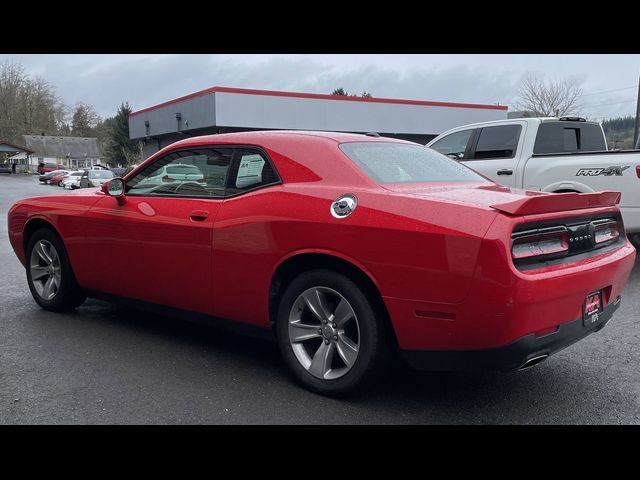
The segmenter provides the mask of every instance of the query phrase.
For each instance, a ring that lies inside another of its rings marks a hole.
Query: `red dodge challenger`
[[[189,138],[167,146],[122,178],[112,179],[100,189],[83,189],[70,194],[26,199],[14,204],[8,215],[10,243],[26,269],[28,284],[36,302],[45,309],[59,310],[77,307],[88,297],[125,301],[135,306],[275,336],[286,363],[297,380],[310,389],[325,394],[341,394],[363,386],[378,374],[397,351],[416,369],[524,369],[605,326],[617,308],[637,253],[625,236],[616,192],[550,194],[509,189],[424,146],[371,134],[274,131],[226,134]]]

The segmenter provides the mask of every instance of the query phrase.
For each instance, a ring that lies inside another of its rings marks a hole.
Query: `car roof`
[[[206,143],[259,143],[269,139],[282,139],[287,137],[298,139],[303,136],[322,138],[338,143],[366,141],[388,141],[402,143],[413,143],[408,141],[395,138],[354,133],[323,131],[291,130],[258,130],[260,131],[239,132],[198,136],[182,140],[172,144],[171,147],[193,145],[195,144],[200,145]]]
[[[193,148],[213,146],[238,145],[255,146],[270,150],[284,156],[287,160],[273,158],[283,181],[295,183],[313,178],[321,179],[328,184],[350,183],[354,185],[376,185],[353,161],[345,162],[346,158],[333,154],[340,150],[336,147],[341,143],[364,142],[379,142],[418,145],[414,142],[387,137],[353,133],[297,130],[271,130],[269,131],[259,131],[239,132],[190,137],[171,144],[155,153],[140,165],[146,165],[165,154],[179,148]],[[129,173],[126,178],[130,178],[137,169]]]

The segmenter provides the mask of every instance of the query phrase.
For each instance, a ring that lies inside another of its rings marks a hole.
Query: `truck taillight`
[[[596,225],[594,231],[595,239],[595,243],[597,244],[615,240],[619,237],[620,233],[618,228],[618,224],[614,221],[609,222]]]
[[[636,173],[638,178],[640,178],[640,165],[637,165],[636,168]]]
[[[563,253],[569,250],[568,232],[564,228],[554,231],[537,233],[524,235],[514,238],[512,244],[512,253],[513,259],[517,260],[539,256]]]

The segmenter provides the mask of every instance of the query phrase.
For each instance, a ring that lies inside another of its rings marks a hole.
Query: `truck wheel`
[[[26,271],[29,288],[35,301],[45,310],[59,311],[74,309],[85,301],[86,297],[78,285],[73,274],[66,250],[59,236],[48,228],[41,228],[34,232],[28,241],[27,250],[27,266]]]
[[[382,316],[378,313],[359,287],[350,278],[332,271],[319,269],[305,272],[293,280],[286,289],[280,301],[276,326],[279,347],[286,363],[299,383],[308,389],[324,395],[337,396],[360,390],[382,372],[388,353]]]

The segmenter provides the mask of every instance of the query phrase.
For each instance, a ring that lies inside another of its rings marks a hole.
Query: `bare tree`
[[[57,95],[53,86],[40,77],[32,78],[26,73],[21,65],[7,60],[7,61],[0,63],[0,138],[10,141],[21,143],[23,134],[35,134],[45,132],[52,134],[57,133],[64,123],[66,114],[65,107]]]
[[[582,94],[582,90],[576,80],[571,78],[557,79],[547,81],[539,75],[535,74],[528,74],[523,79],[520,89],[520,97],[516,107],[530,113],[534,116],[555,116],[580,115],[580,110],[579,98]]]

